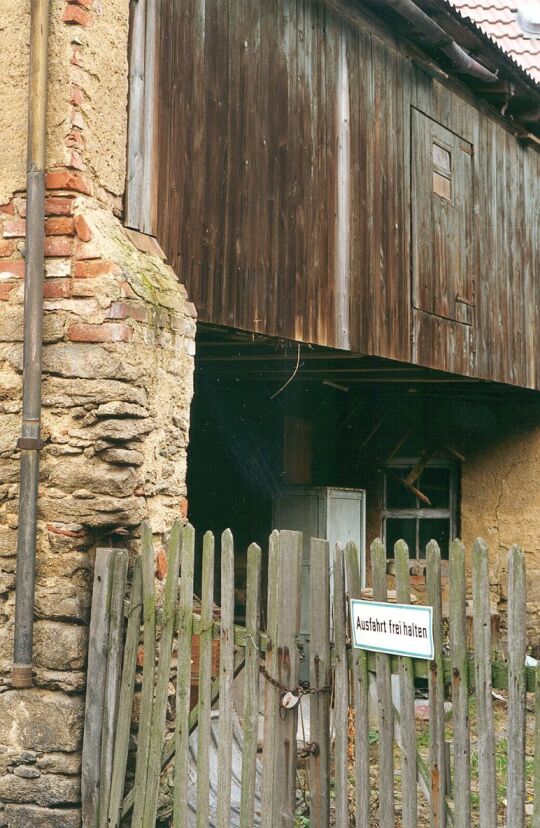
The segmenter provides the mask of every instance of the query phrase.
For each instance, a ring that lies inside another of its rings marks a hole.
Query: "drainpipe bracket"
[[[39,450],[43,447],[44,443],[43,439],[38,438],[20,437],[17,442],[17,448],[24,450]]]
[[[12,671],[11,675],[12,679],[12,687],[15,689],[21,689],[33,687],[32,670],[32,665],[18,665],[14,664],[12,667]]]

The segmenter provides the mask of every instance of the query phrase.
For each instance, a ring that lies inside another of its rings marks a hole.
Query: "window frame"
[[[409,560],[422,561],[426,559],[419,557],[419,520],[424,519],[432,519],[449,520],[449,544],[458,536],[459,520],[459,491],[460,469],[459,465],[456,461],[435,458],[427,463],[425,468],[433,468],[448,469],[450,473],[449,504],[448,508],[389,508],[387,502],[387,488],[388,472],[400,469],[410,469],[415,466],[418,461],[418,457],[399,457],[388,462],[383,470],[383,490],[381,520],[382,538],[385,548],[387,539],[386,524],[388,518],[416,519],[416,545],[415,554],[411,555],[411,549],[409,549]]]

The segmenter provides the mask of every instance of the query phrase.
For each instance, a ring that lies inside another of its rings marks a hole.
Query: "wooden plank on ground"
[[[334,551],[334,569],[333,573],[334,597],[335,670],[334,675],[334,711],[335,733],[335,759],[334,763],[335,785],[335,817],[336,825],[347,825],[348,821],[348,714],[349,700],[348,679],[349,673],[348,664],[346,634],[346,615],[344,569],[344,550],[338,543]]]
[[[124,652],[114,752],[113,767],[110,790],[108,814],[110,828],[117,828],[120,824],[120,815],[128,755],[137,655],[139,638],[142,603],[141,558],[137,558],[133,568],[133,580],[128,612],[128,619]]]
[[[433,609],[433,639],[435,656],[430,665],[428,682],[429,698],[430,754],[431,795],[430,800],[430,823],[433,828],[446,828],[446,802],[445,798],[446,778],[445,768],[446,760],[444,737],[444,669],[443,662],[441,582],[440,551],[438,544],[434,541],[430,541],[427,546],[426,601]]]
[[[382,653],[376,653],[376,678],[378,705],[379,748],[379,778],[386,781],[379,788],[379,828],[394,828],[395,823],[394,804],[394,761],[393,756],[394,734],[393,709],[391,686],[391,676],[390,657]],[[381,540],[377,539],[371,545],[372,576],[373,582],[373,597],[375,601],[387,601],[386,564],[386,552],[385,547]]]
[[[139,727],[137,749],[137,758],[134,789],[135,793],[133,814],[131,828],[144,828],[143,823],[144,804],[147,790],[148,766],[154,691],[156,644],[156,608],[154,584],[155,563],[151,526],[145,521],[141,528],[143,601],[143,639],[144,655],[142,689],[142,700],[139,719]]]
[[[199,638],[199,671],[198,704],[199,709],[198,724],[197,779],[197,813],[196,820],[197,828],[207,828],[209,819],[210,771],[210,755],[211,714],[212,654],[215,540],[212,533],[208,532],[204,535],[203,544],[201,607],[201,632]]]
[[[250,544],[247,553],[246,601],[246,633],[244,683],[243,738],[240,813],[240,828],[253,828],[254,822],[255,788],[256,781],[259,704],[259,663],[260,659],[258,642],[260,621],[261,563],[261,549],[257,544]]]
[[[147,784],[147,793],[144,806],[144,825],[154,826],[156,822],[161,766],[161,758],[165,734],[165,729],[173,639],[175,632],[181,540],[181,524],[177,519],[172,526],[168,545],[167,574],[163,599],[163,613],[160,644],[150,738]]]
[[[496,828],[497,820],[496,770],[495,761],[495,740],[492,705],[491,652],[491,628],[488,549],[484,541],[478,538],[473,545],[473,617],[475,668],[475,682],[477,714],[478,775],[479,783],[479,814],[481,828]]]
[[[187,794],[188,788],[189,715],[191,678],[192,628],[194,562],[195,533],[191,524],[182,529],[180,584],[180,590],[177,623],[177,673],[175,747],[176,758],[174,772],[173,828],[187,828],[188,808]]]
[[[111,581],[113,573],[115,552],[109,548],[97,548],[96,553],[89,637],[88,673],[92,678],[87,687],[85,712],[84,736],[82,752],[82,780],[81,789],[82,817],[85,828],[94,828],[98,825],[101,742],[109,633],[109,616]]]
[[[310,608],[317,608],[317,612],[310,612],[310,687],[316,689],[330,685],[331,672],[329,632],[330,628],[329,555],[329,545],[326,540],[310,539]],[[330,696],[329,691],[310,695],[310,740],[317,743],[319,747],[318,755],[310,755],[309,763],[311,794],[310,821],[312,828],[327,828],[330,820],[329,800],[330,756]]]
[[[351,655],[352,679],[352,689],[354,708],[355,740],[355,788],[356,810],[356,828],[370,828],[370,768],[369,745],[369,681],[367,651],[353,648]],[[348,542],[345,549],[346,579],[349,599],[353,598],[360,599],[361,595],[361,578],[358,555],[358,549],[354,543]]]
[[[283,687],[292,690],[298,686],[299,662],[299,653],[297,641],[300,625],[302,538],[301,533],[284,530],[278,534],[272,533],[270,547],[268,593],[268,627],[269,639],[266,657],[266,668],[270,676]],[[297,708],[287,711],[283,716],[280,701],[282,691],[267,681],[265,701],[265,739],[263,757],[262,828],[289,828],[294,822],[296,790],[296,761]]]
[[[525,661],[527,644],[526,613],[525,555],[522,549],[515,545],[510,548],[508,559],[508,664],[509,694],[508,701],[507,750],[508,767],[507,776],[507,828],[522,828],[525,824],[525,734],[526,722]]]
[[[465,570],[465,553],[464,546],[458,539],[450,544],[449,559],[449,628],[452,675],[453,730],[454,742],[454,790],[458,793],[454,798],[454,825],[458,828],[469,828],[471,821],[470,794],[470,743],[469,720],[469,684],[467,650],[466,597]]]
[[[231,820],[231,785],[232,765],[233,715],[232,686],[234,667],[234,548],[232,532],[228,529],[223,532],[221,540],[221,609],[219,727],[216,823],[217,828],[230,828]]]
[[[109,632],[102,733],[99,803],[99,814],[98,823],[101,828],[107,828],[111,780],[113,765],[113,756],[118,708],[121,673],[124,618],[124,605],[128,560],[127,550],[117,548],[114,552],[114,565],[111,584],[111,593],[109,611]]]
[[[417,778],[415,708],[414,703],[414,674],[413,659],[400,656],[399,663],[399,679],[400,699],[399,703],[400,719],[401,763],[402,824],[404,828],[416,828],[417,822]],[[405,541],[398,541],[395,546],[397,602],[405,604],[410,604],[409,550]]]

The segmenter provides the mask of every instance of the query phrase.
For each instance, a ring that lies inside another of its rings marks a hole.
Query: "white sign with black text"
[[[403,604],[394,604],[371,601],[352,599],[351,604],[352,647],[373,651],[430,660],[434,658],[432,607]]]

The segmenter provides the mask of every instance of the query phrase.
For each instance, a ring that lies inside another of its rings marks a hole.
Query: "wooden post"
[[[230,828],[231,799],[232,749],[233,730],[232,715],[232,685],[234,670],[234,549],[232,532],[227,529],[222,533],[221,548],[221,622],[220,645],[220,683],[219,716],[218,765],[216,823],[217,828]]]
[[[450,649],[452,676],[453,725],[454,729],[454,790],[458,793],[454,798],[454,828],[469,828],[471,820],[470,795],[470,746],[469,723],[469,684],[467,650],[465,565],[465,553],[464,546],[458,539],[450,544],[449,559],[449,609]]]
[[[480,824],[483,828],[497,828],[496,770],[495,763],[495,739],[492,706],[491,651],[491,629],[488,548],[484,541],[478,538],[473,545],[473,615],[476,701],[477,705],[478,761],[479,786],[480,796],[479,802]]]
[[[394,735],[393,708],[391,688],[391,672],[390,657],[382,653],[376,653],[376,676],[378,703],[379,733],[379,778],[386,781],[379,787],[379,828],[394,828],[395,821],[394,806],[394,762],[393,757]],[[385,547],[381,540],[377,539],[371,545],[372,574],[373,582],[373,600],[386,602],[387,598],[386,567],[386,552]]]
[[[81,792],[83,825],[87,828],[95,828],[98,823],[101,744],[109,632],[109,613],[111,584],[114,565],[115,551],[107,548],[97,548],[96,553],[89,637],[88,674],[92,679],[87,686],[85,713],[84,736],[82,752],[82,781]]]
[[[508,684],[509,688],[507,733],[508,763],[507,790],[507,828],[522,828],[525,824],[525,735],[526,721],[525,714],[526,694],[525,683],[526,631],[526,608],[525,557],[522,549],[514,544],[509,551],[508,564]]]
[[[429,694],[430,756],[431,796],[431,808],[430,817],[432,828],[445,828],[446,822],[445,791],[446,775],[445,768],[446,760],[444,740],[444,675],[442,645],[442,615],[441,592],[440,553],[439,545],[434,541],[430,541],[427,546],[427,576],[426,581],[427,603],[433,607],[433,639],[435,656],[430,665],[428,682]]]
[[[317,612],[310,612],[310,687],[315,688],[329,686],[331,677],[329,632],[330,628],[329,557],[329,545],[327,541],[311,539],[310,550],[310,608],[317,608]],[[310,695],[310,739],[319,745],[318,755],[311,755],[309,760],[311,791],[310,824],[312,828],[327,828],[330,820],[328,781],[330,777],[329,759],[330,753],[329,714],[330,693],[326,692]]]
[[[188,813],[187,795],[188,783],[189,717],[191,674],[191,655],[193,595],[194,559],[195,533],[192,526],[188,525],[182,531],[181,577],[177,629],[177,644],[178,648],[177,667],[175,750],[176,755],[174,779],[173,828],[186,828]]]
[[[535,732],[534,755],[534,768],[533,772],[534,778],[534,805],[533,828],[540,828],[540,660],[537,664],[535,672]]]
[[[259,640],[261,573],[261,548],[255,544],[251,544],[248,549],[247,558],[247,577],[245,665],[244,717],[240,815],[240,828],[253,828],[257,758],[258,719],[259,715]]]
[[[344,572],[344,550],[338,543],[334,551],[334,623],[335,645],[334,702],[335,737],[335,817],[336,825],[348,825],[348,704],[349,700],[348,683],[348,664],[346,640],[346,614]]]
[[[403,828],[416,828],[417,822],[417,781],[416,736],[414,698],[414,664],[411,658],[399,657],[399,676],[400,698],[399,708],[400,720],[402,772],[401,777],[402,805],[402,818]],[[409,550],[405,541],[398,541],[395,547],[397,602],[405,604],[410,604]]]
[[[295,689],[298,683],[299,657],[297,642],[300,626],[302,539],[301,533],[283,530],[279,533],[273,532],[270,540],[268,594],[268,628],[269,642],[266,657],[266,669],[271,677],[289,690]],[[267,681],[265,699],[265,737],[263,757],[262,828],[290,828],[294,824],[296,784],[296,750],[297,708],[284,713],[280,703],[282,691]]]
[[[214,559],[215,545],[213,533],[208,532],[204,536],[203,545],[201,612],[201,632],[199,638],[199,688],[198,705],[199,709],[198,724],[197,773],[197,828],[207,828],[209,821],[210,762],[209,752],[211,735],[211,712],[212,700],[211,695],[212,673],[213,606],[214,584]]]

